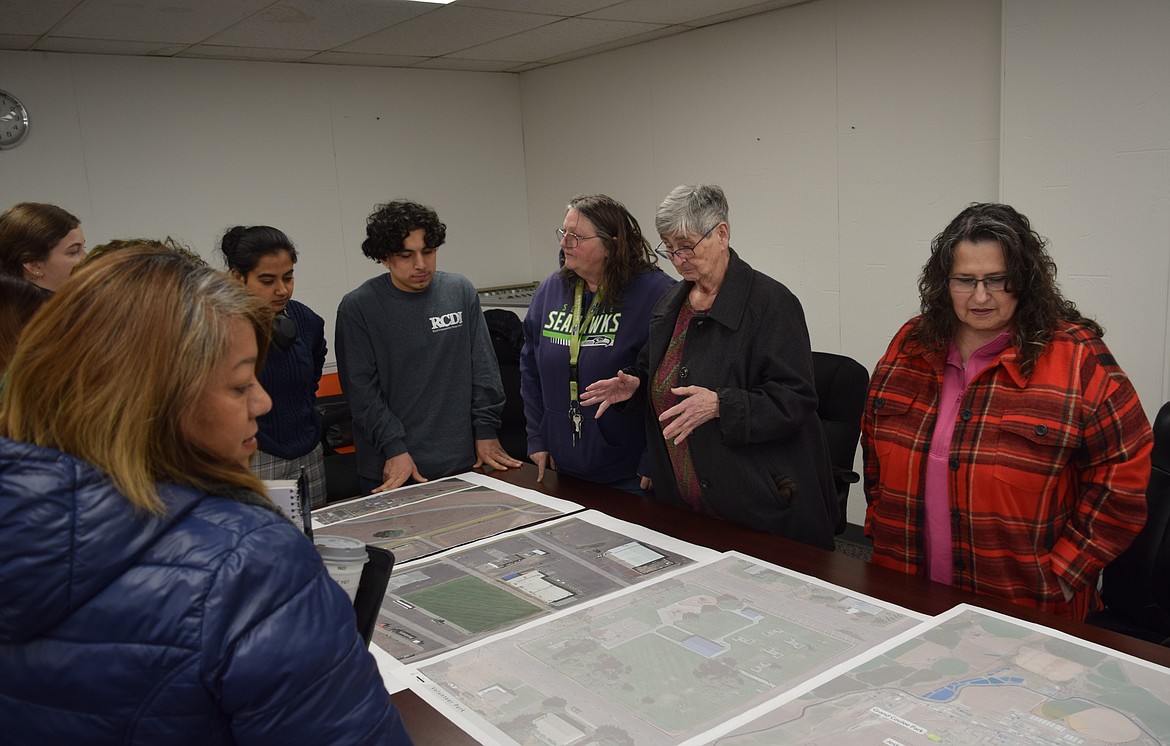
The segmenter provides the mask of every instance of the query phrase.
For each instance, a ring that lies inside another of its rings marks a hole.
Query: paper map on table
[[[591,510],[398,566],[391,578],[372,642],[403,662],[416,662],[529,621],[688,566],[698,559],[708,559],[719,554]]]
[[[484,743],[538,744],[582,742],[643,745],[675,743],[701,733],[880,642],[918,625],[921,615],[733,552],[714,560],[614,594],[600,601],[526,626],[482,644],[474,644],[416,666],[411,687]]]
[[[769,746],[782,743],[821,744],[829,746],[858,743],[912,746],[983,743],[1076,746],[1170,743],[1170,670],[1053,630],[963,604],[931,620],[917,630],[874,649],[827,682],[725,736],[701,742],[727,746]]]
[[[398,565],[413,559],[583,509],[580,505],[505,483],[493,478],[470,472],[453,477],[417,484],[378,494],[331,505],[313,512],[312,523],[315,534],[347,536],[393,552]]]

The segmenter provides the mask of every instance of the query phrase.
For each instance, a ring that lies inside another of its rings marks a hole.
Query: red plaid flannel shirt
[[[1028,378],[1019,371],[1015,347],[1009,347],[964,390],[951,447],[948,478],[952,524],[954,586],[1079,619],[1099,604],[1095,585],[1100,570],[1131,543],[1146,521],[1145,490],[1150,476],[1151,429],[1133,386],[1100,339],[1078,325],[1057,332]],[[945,352],[906,354],[900,349],[914,319],[900,330],[877,365],[870,384],[862,434],[867,504],[866,531],[874,543],[873,562],[913,574],[924,573],[924,489],[926,465],[942,381]],[[1070,603],[1066,601],[1058,577],[1076,591]]]

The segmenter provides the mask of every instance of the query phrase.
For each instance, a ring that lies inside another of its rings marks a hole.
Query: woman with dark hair
[[[8,363],[16,347],[21,331],[37,310],[49,296],[40,289],[23,280],[0,274],[0,379],[2,379]]]
[[[527,423],[529,458],[538,466],[538,482],[547,466],[580,478],[634,492],[640,491],[637,467],[645,449],[645,431],[640,412],[621,412],[599,421],[581,404],[580,397],[588,385],[634,363],[647,338],[651,308],[675,282],[661,271],[637,221],[622,204],[605,195],[576,196],[569,204],[561,228],[557,230],[564,265],[548,278],[537,289],[523,325],[524,343],[521,359],[521,385]]]
[[[271,404],[257,378],[272,329],[272,308],[222,273],[195,264],[169,251],[130,248],[110,253],[79,271],[34,317],[21,336],[0,401],[0,630],[0,701],[6,742],[28,744],[407,744],[411,743],[356,625],[347,594],[330,578],[314,545],[263,496],[263,485],[247,466],[256,446],[256,420]]]
[[[15,277],[19,277],[49,292],[54,292],[68,279],[73,268],[85,255],[85,239],[78,219],[55,205],[41,203],[21,202],[0,213],[0,272]]]
[[[874,539],[874,563],[1081,620],[1098,605],[1097,580],[1100,570],[1127,547],[1144,524],[1152,433],[1134,388],[1101,339],[1103,329],[1060,295],[1055,265],[1027,218],[1006,204],[972,204],[936,236],[919,281],[921,312],[896,334],[872,376],[863,426],[868,534]]]
[[[327,498],[319,413],[315,407],[315,398],[326,355],[323,319],[305,305],[292,299],[297,252],[289,238],[280,230],[267,226],[235,226],[224,234],[220,247],[232,276],[267,303],[275,315],[272,340],[260,378],[261,383],[272,398],[273,406],[269,413],[259,418],[259,451],[250,466],[263,480],[298,479],[303,471],[312,508],[324,506]]]

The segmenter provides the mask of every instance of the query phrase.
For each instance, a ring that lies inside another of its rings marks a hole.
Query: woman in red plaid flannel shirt
[[[1103,329],[1060,295],[1053,261],[1026,217],[1005,204],[975,204],[962,211],[936,239],[919,281],[922,313],[901,327],[873,372],[863,424],[867,532],[873,540],[873,562],[980,593],[1079,619],[1098,605],[1097,578],[1102,568],[1129,545],[1146,520],[1145,492],[1150,470],[1151,430],[1135,390],[1102,341]]]

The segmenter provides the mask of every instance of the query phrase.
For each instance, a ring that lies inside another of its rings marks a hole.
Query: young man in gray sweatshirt
[[[505,398],[490,337],[473,285],[462,275],[436,271],[436,250],[444,243],[446,228],[431,208],[400,199],[377,207],[367,222],[367,237],[361,246],[364,254],[383,265],[389,272],[369,280],[343,297],[337,312],[335,347],[341,383],[350,404],[359,477],[363,490],[377,492],[392,489],[408,482],[439,478],[483,465],[500,470],[521,465],[506,453],[496,437]]]

